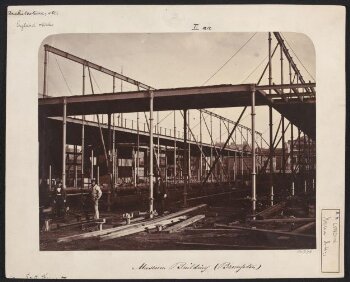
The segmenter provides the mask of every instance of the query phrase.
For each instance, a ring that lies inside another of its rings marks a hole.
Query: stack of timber
[[[299,218],[292,217],[288,218],[273,218],[267,219],[255,220],[254,223],[301,223],[314,222],[315,220],[315,218]]]
[[[230,229],[234,229],[248,231],[263,233],[273,234],[278,235],[282,235],[290,237],[300,237],[314,239],[315,237],[314,235],[304,234],[293,232],[281,231],[271,230],[265,229],[253,228],[238,226],[233,226],[221,224],[215,224],[216,227],[218,227]]]
[[[255,217],[258,219],[265,219],[282,211],[284,208],[286,204],[285,202],[281,202],[281,203],[273,205],[274,206],[269,207],[266,209],[254,215],[250,215],[250,217]]]
[[[127,235],[132,234],[139,232],[145,231],[147,226],[149,227],[155,225],[159,224],[163,221],[171,220],[175,218],[183,215],[200,209],[206,207],[206,203],[201,205],[197,206],[179,211],[171,214],[151,220],[144,222],[136,223],[128,225],[120,226],[99,231],[92,232],[80,234],[64,237],[58,239],[58,243],[65,242],[69,242],[77,240],[86,239],[96,238],[96,237],[100,238],[103,236],[107,241],[107,238],[113,238],[113,236],[119,236],[115,235],[120,231],[124,232],[122,233]],[[125,232],[125,230],[134,230],[135,232],[131,233]],[[107,237],[108,234],[115,234],[113,235]],[[142,231],[137,231],[140,230]]]
[[[125,228],[125,229],[110,233],[100,236],[100,241],[104,241],[122,237],[133,234],[157,228],[161,229],[165,226],[183,220],[187,219],[187,216],[178,216],[180,217],[176,217],[168,219],[162,219],[161,221],[157,220],[150,222],[146,223],[145,225],[137,226],[129,228]]]
[[[172,233],[180,231],[182,229],[195,223],[198,221],[203,220],[201,219],[205,218],[205,215],[198,215],[183,221],[164,230],[164,232],[168,233]]]
[[[106,223],[106,219],[104,218],[100,218],[102,219],[96,219],[80,221],[70,223],[64,224],[66,223],[60,224],[62,223],[56,223],[56,229],[60,229],[64,228],[71,227],[81,226],[83,228],[84,225],[91,224],[96,224],[98,225]]]
[[[194,247],[192,246],[200,247],[204,249],[208,248],[212,249],[213,248],[219,248],[225,250],[235,248],[233,249],[245,250],[249,249],[256,250],[263,249],[261,250],[272,249],[270,250],[279,249],[287,249],[279,246],[278,247],[262,245],[247,245],[227,244],[217,244],[213,243],[193,242],[181,242],[179,241],[174,243],[178,244],[177,245]]]
[[[310,222],[299,227],[293,230],[294,233],[304,233],[304,232],[309,230],[315,227],[316,223],[315,222],[315,218],[313,222]]]

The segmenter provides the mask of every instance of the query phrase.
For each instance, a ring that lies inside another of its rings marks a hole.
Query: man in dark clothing
[[[157,212],[159,215],[163,215],[165,207],[165,201],[167,197],[167,193],[166,188],[164,184],[161,180],[160,176],[157,174],[155,174],[155,180],[153,194],[154,199],[155,203],[155,208]]]
[[[47,184],[46,179],[42,178],[41,180],[40,178],[39,189],[39,230],[41,230],[45,223],[45,218],[44,209],[49,206],[50,206],[50,201],[48,185]]]
[[[58,183],[55,188],[54,191],[53,197],[54,203],[55,212],[57,217],[64,217],[65,215],[65,209],[66,197],[66,193],[64,189],[63,190],[62,182],[60,181],[58,181]]]

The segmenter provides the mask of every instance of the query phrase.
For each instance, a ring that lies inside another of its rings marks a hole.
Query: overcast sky
[[[43,91],[43,68],[44,52],[43,45],[47,44],[73,54],[120,73],[123,68],[123,74],[155,88],[173,88],[195,86],[201,86],[251,38],[249,42],[211,79],[204,85],[253,83],[257,82],[267,62],[268,46],[268,33],[196,33],[118,34],[62,34],[50,36],[44,40],[39,51],[39,94]],[[82,66],[50,53],[48,68],[48,96],[59,96],[82,95]],[[282,33],[287,43],[288,48],[306,81],[313,81],[316,76],[315,51],[311,40],[305,35],[298,33]],[[91,69],[94,79],[94,89],[96,93],[112,92],[112,78]],[[268,106],[257,107],[256,116],[256,130],[262,132],[265,139],[268,140]],[[242,109],[238,108],[224,108],[222,109],[210,109],[216,113],[233,120],[237,119]],[[273,83],[280,84],[280,60],[278,51],[273,59]],[[159,112],[162,127],[173,128],[173,114],[168,116],[169,112]],[[195,134],[199,134],[199,120],[198,111],[191,110],[190,124]],[[218,122],[213,119],[213,133],[215,141],[220,141]],[[241,123],[250,127],[250,108],[245,114]],[[123,91],[129,91],[136,90],[136,86],[123,82]],[[285,60],[284,83],[289,81],[287,60]],[[276,128],[281,117],[278,113],[274,111],[274,123]],[[135,119],[135,114],[124,114],[124,118]],[[182,125],[179,112],[177,118],[178,127]],[[268,84],[267,74],[260,84]],[[90,85],[86,82],[86,92],[91,93]],[[118,80],[116,92],[121,89],[121,84]],[[276,40],[273,35],[272,45],[274,49]],[[204,139],[208,140],[208,135],[204,133]],[[223,143],[227,133],[222,136]],[[205,124],[202,132],[206,131]]]

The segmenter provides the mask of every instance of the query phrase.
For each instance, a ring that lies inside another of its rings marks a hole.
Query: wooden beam
[[[313,235],[305,234],[301,234],[293,232],[278,231],[272,230],[262,229],[252,228],[237,226],[232,226],[221,224],[215,224],[216,227],[225,227],[229,229],[233,229],[250,231],[264,233],[268,233],[272,234],[281,235],[292,237],[301,237],[313,239],[316,237]]]
[[[273,90],[278,89],[276,90],[287,89],[292,89],[312,87],[316,87],[316,83],[301,83],[299,84],[281,84],[263,85],[259,85],[255,86],[255,89],[260,90]]]
[[[172,233],[177,232],[185,227],[193,224],[198,221],[203,220],[201,219],[205,218],[205,215],[199,215],[192,217],[179,223],[168,228],[163,231],[167,233]]]
[[[177,245],[190,246],[210,247],[217,249],[219,248],[226,249],[230,248],[241,249],[254,249],[252,250],[259,249],[286,249],[286,247],[282,247],[278,246],[274,247],[275,246],[268,246],[260,245],[262,246],[250,245],[246,246],[240,245],[220,244],[209,243],[195,242],[176,242]]]
[[[132,224],[123,226],[119,226],[114,228],[105,229],[105,230],[86,233],[80,234],[64,237],[58,239],[57,242],[69,242],[71,241],[84,239],[96,237],[108,234],[117,231],[132,227],[141,226],[151,223],[153,223],[168,219],[189,213],[198,210],[207,206],[206,204],[202,204],[197,206],[182,210],[150,221],[139,223]]]
[[[187,199],[187,201],[191,201],[196,200],[207,198],[218,196],[227,195],[231,194],[236,191],[231,191],[229,192],[225,192],[214,194],[213,194],[202,196],[190,198]],[[178,201],[175,203],[181,203],[184,201]]]
[[[282,210],[285,206],[286,203],[285,202],[281,202],[281,203],[274,205],[260,212],[255,215],[256,218],[260,218],[264,219],[277,213]],[[250,217],[252,217],[251,215]]]
[[[63,228],[76,226],[86,224],[90,224],[97,223],[95,224],[104,223],[106,222],[106,219],[104,218],[99,218],[101,219],[96,219],[90,220],[80,221],[72,223],[64,224],[60,225],[62,224],[57,223],[57,229],[59,229]]]
[[[310,222],[310,223],[303,225],[293,230],[293,233],[302,233],[314,227],[316,223],[314,222]]]
[[[307,222],[315,222],[315,218],[275,218],[271,219],[265,219],[252,221],[255,223],[290,223]]]
[[[197,228],[199,229],[195,228],[189,228],[187,229],[186,230],[186,231],[203,232],[223,232],[223,231],[232,233],[232,230],[231,230],[227,228]],[[238,229],[237,231],[239,231]]]
[[[154,222],[141,226],[137,226],[123,230],[118,231],[101,236],[100,237],[100,241],[104,241],[114,239],[141,232],[156,228],[159,226],[163,226],[178,222],[179,221],[184,220],[188,217],[186,216],[181,216],[173,218],[172,218],[165,220],[163,220],[158,222]]]

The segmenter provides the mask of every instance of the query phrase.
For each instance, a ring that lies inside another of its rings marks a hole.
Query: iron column
[[[84,188],[84,170],[85,152],[85,115],[83,115],[82,118],[82,131],[81,136],[82,134],[81,140],[82,138],[81,158],[81,188]],[[82,94],[84,97],[85,93],[85,65],[83,65],[83,73],[82,90]]]
[[[177,152],[176,148],[177,150],[176,137],[176,112],[174,109],[174,185],[176,188],[177,172],[176,168],[177,164]]]
[[[271,104],[269,107],[269,132],[270,146],[269,150],[270,156],[270,204],[272,207],[274,203],[274,196],[273,175],[273,169],[274,171],[273,164],[273,111]],[[271,44],[272,40],[271,36],[271,32],[270,31],[268,35],[269,49],[269,76],[268,81],[269,79],[269,85],[272,85],[272,61]],[[271,88],[268,93],[271,94]]]
[[[301,150],[300,152],[301,148],[300,140],[301,138],[301,131],[298,127],[298,169],[299,179],[298,183],[302,183],[300,182],[301,178],[300,180],[301,176],[300,178],[301,174]]]
[[[52,189],[52,167],[53,166],[49,165],[49,190],[51,193]]]
[[[200,132],[200,151],[203,152],[202,147],[202,111],[200,108],[200,130],[199,128]],[[203,166],[203,157],[201,152],[200,157],[200,176],[199,180],[201,183],[202,179],[203,171],[202,172]]]
[[[190,186],[191,178],[191,150],[190,143],[188,143],[188,168],[187,166],[188,172],[188,186]],[[188,113],[187,124],[187,136],[189,140],[191,140],[190,129],[190,110],[188,110],[187,113]]]
[[[115,188],[116,179],[115,176],[115,168],[116,164],[115,155],[115,116],[113,113],[113,127],[112,144],[112,175],[113,183],[112,190],[113,196],[114,198]]]
[[[282,170],[284,176],[285,174],[285,131],[284,116],[282,115],[282,152]],[[283,62],[283,47],[284,46],[280,45],[280,53],[281,71],[281,84],[285,83],[284,82]],[[281,93],[284,94],[284,90],[282,89],[281,88]]]
[[[251,122],[252,128],[251,132],[252,136],[252,148],[251,146],[252,152],[252,214],[255,215],[256,207],[256,166],[255,139],[255,90],[253,87],[251,94]],[[256,217],[252,218],[255,219],[255,218]]]
[[[140,163],[139,159],[140,159],[139,153],[140,147],[140,136],[139,131],[140,133],[139,126],[139,112],[137,112],[137,144],[136,161],[136,189],[138,184],[139,178],[139,171]]]
[[[284,117],[282,114],[282,120],[281,124],[282,130],[281,128],[282,132],[282,171],[284,176],[285,174],[285,128]]]
[[[295,193],[294,188],[294,135],[293,125],[291,122],[291,143],[290,147],[291,163],[291,169],[292,185],[292,195],[293,197]]]
[[[62,181],[63,189],[67,188],[66,187],[66,123],[67,115],[66,117],[67,111],[67,101],[65,96],[63,99],[63,125],[62,144]]]
[[[153,136],[153,103],[154,95],[153,91],[150,91],[150,116],[149,120],[150,124],[149,130],[150,140],[150,148],[149,167],[150,165],[149,171],[150,169],[149,176],[149,183],[150,187],[149,194],[149,214],[150,218],[153,218],[153,157],[154,153]]]
[[[90,181],[93,179],[94,173],[93,169],[94,167],[94,159],[93,148],[91,151],[91,172],[90,173],[91,177],[90,175],[91,180]]]
[[[44,48],[45,49],[44,54],[44,73],[43,90],[43,97],[46,97],[47,95],[47,65],[48,53],[46,49],[46,45]]]
[[[157,161],[159,169],[160,169],[160,144],[159,133],[160,135],[159,128],[159,111],[157,111],[157,122],[156,126],[157,140]]]
[[[270,163],[269,161],[270,169],[270,205],[273,206],[274,204],[274,195],[273,176],[274,172],[273,157],[274,150],[273,141],[273,121],[272,110],[272,106],[269,106],[269,132],[270,146],[269,150],[270,156]]]
[[[213,150],[213,144],[211,141],[210,150],[210,167],[212,167]],[[210,134],[212,140],[212,116],[210,113]],[[211,176],[211,182],[213,182],[213,174],[215,173],[212,173]]]
[[[77,181],[78,177],[77,170],[77,145],[75,145],[73,146],[74,158],[74,188],[77,188]]]
[[[188,176],[188,155],[187,128],[187,111],[185,108],[184,113],[184,125],[183,123],[184,131],[184,172],[184,188],[183,197],[184,195],[183,201],[184,201],[183,205],[186,206],[187,206],[187,194]]]

